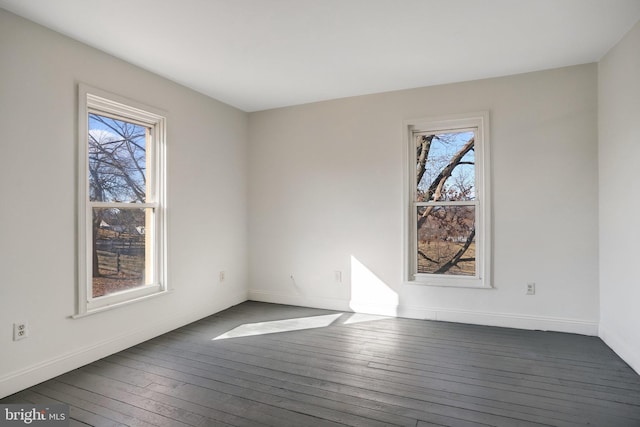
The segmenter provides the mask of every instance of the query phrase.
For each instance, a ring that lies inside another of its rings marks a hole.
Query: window
[[[79,283],[78,316],[160,293],[166,290],[165,269],[165,184],[164,179],[165,117],[153,109],[81,84],[79,94],[79,158],[80,164],[79,183]]]
[[[405,253],[405,280],[410,283],[449,286],[490,287],[490,256],[491,252],[490,217],[488,122],[488,112],[469,115],[411,121],[406,123],[407,144],[406,153]]]

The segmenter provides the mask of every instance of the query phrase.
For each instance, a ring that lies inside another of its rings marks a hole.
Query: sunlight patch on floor
[[[351,313],[348,317],[343,323],[344,325],[353,324],[371,321],[381,320],[388,319],[388,316],[384,316],[371,314],[361,313]]]
[[[263,322],[246,324],[241,325],[227,332],[212,339],[216,340],[251,336],[309,329],[327,327],[339,319],[343,313],[336,313],[338,314],[325,315]]]

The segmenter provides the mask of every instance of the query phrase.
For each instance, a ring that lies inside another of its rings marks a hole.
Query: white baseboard
[[[601,325],[600,327],[599,336],[605,343],[610,348],[632,368],[636,373],[640,374],[640,352],[636,351],[630,346],[626,340],[621,337],[616,333]]]
[[[433,320],[533,330],[540,330],[571,333],[594,336],[598,336],[598,323],[576,319],[523,315],[511,313],[502,313],[460,310],[434,307],[422,307],[402,305],[397,306],[362,302],[356,302],[338,299],[321,298],[298,295],[282,294],[257,290],[249,290],[249,300],[294,305],[342,311],[352,311],[362,313],[420,319]]]
[[[133,330],[120,335],[83,348],[78,349],[4,375],[0,379],[0,398],[7,396],[87,364],[128,348],[165,333],[243,302],[247,300],[247,294],[243,292],[217,301],[215,305],[205,310],[187,315],[178,316]]]
[[[340,311],[354,311],[350,309],[348,301],[340,299],[313,297],[308,297],[298,294],[292,294],[276,293],[257,290],[249,290],[249,295],[248,299],[254,301],[290,305]]]
[[[536,316],[508,313],[486,312],[448,309],[442,308],[400,307],[399,315],[403,317],[482,325],[513,328],[519,329],[563,332],[594,336],[598,336],[598,323],[584,320],[541,316]]]

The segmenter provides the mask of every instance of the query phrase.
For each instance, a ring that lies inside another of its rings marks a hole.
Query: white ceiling
[[[640,0],[0,0],[1,7],[146,69],[246,111],[254,111],[336,98],[498,76],[598,61],[640,18]]]

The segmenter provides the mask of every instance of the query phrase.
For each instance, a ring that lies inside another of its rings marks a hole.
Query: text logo
[[[65,404],[35,405],[33,404],[11,404],[9,405],[0,405],[0,427],[11,426],[57,426],[55,427],[69,426],[69,406]]]

